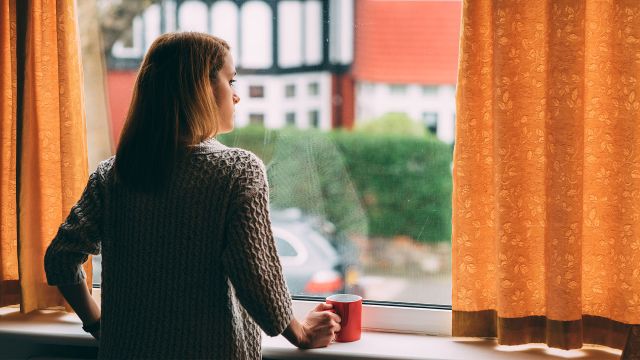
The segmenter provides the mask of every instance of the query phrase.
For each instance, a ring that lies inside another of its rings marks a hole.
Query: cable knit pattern
[[[275,336],[284,330],[292,318],[291,302],[275,247],[268,210],[269,193],[264,164],[253,154],[245,150],[227,147],[212,138],[195,146],[191,155],[178,164],[165,192],[154,195],[136,193],[114,181],[113,158],[103,161],[92,175],[82,196],[58,231],[45,256],[45,267],[49,285],[77,283],[86,279],[81,266],[90,254],[102,253],[102,335],[98,357],[120,359],[142,358],[165,359],[183,358],[212,359],[261,359],[260,327],[268,335]]]

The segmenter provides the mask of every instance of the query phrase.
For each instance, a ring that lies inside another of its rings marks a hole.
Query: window
[[[390,90],[391,94],[396,95],[405,95],[407,91],[407,87],[406,85],[402,85],[394,84],[395,85],[390,85]]]
[[[309,123],[312,128],[318,128],[319,126],[319,113],[317,110],[313,110],[309,112]]]
[[[249,87],[249,97],[252,98],[264,98],[264,86],[260,85],[252,85],[250,86]]]
[[[291,98],[295,97],[295,91],[296,89],[294,84],[289,84],[285,86],[285,97],[287,98]]]
[[[317,82],[313,82],[308,84],[308,94],[311,96],[317,96],[319,93],[319,85]]]
[[[253,113],[249,114],[249,121],[250,125],[257,125],[264,126],[264,114],[260,113]]]
[[[289,126],[295,126],[296,124],[296,114],[293,112],[287,112],[285,115],[286,125]]]
[[[437,134],[438,120],[438,113],[434,112],[423,112],[422,115],[422,119],[428,131],[429,131],[434,134]]]
[[[422,87],[421,85],[423,95],[436,95],[438,92],[438,86],[432,85],[423,85]]]
[[[141,48],[137,53],[109,53],[105,83],[111,116],[107,138],[118,139],[140,61],[154,34],[185,28],[190,17],[206,22],[206,30],[229,41],[239,74],[252,74],[250,86],[240,88],[246,97],[237,106],[239,123],[267,127],[263,129],[237,127],[230,135],[218,137],[225,145],[249,148],[265,161],[268,171],[274,219],[274,234],[292,294],[323,297],[328,294],[308,292],[306,284],[312,279],[341,280],[344,286],[336,291],[361,293],[366,300],[385,302],[391,312],[379,317],[368,316],[369,321],[384,319],[384,323],[368,324],[374,328],[437,333],[442,334],[447,330],[430,330],[432,324],[450,325],[450,313],[443,312],[451,303],[451,194],[450,147],[445,153],[427,154],[414,136],[407,142],[401,135],[388,138],[393,144],[380,143],[381,136],[363,132],[357,138],[330,128],[338,112],[356,109],[367,117],[355,120],[356,127],[390,112],[405,112],[412,123],[407,132],[423,126],[431,132],[449,133],[454,121],[449,114],[455,106],[455,93],[446,88],[455,82],[456,68],[457,64],[426,63],[417,65],[410,57],[413,51],[422,51],[425,38],[397,38],[406,52],[393,52],[372,47],[354,53],[354,46],[369,46],[359,37],[346,34],[348,30],[387,32],[405,23],[388,24],[380,17],[359,18],[360,14],[375,14],[369,2],[362,2],[363,12],[353,12],[348,9],[356,0],[322,1],[302,1],[281,13],[303,13],[305,20],[281,18],[275,19],[281,12],[279,6],[273,12],[266,2],[250,1],[248,7],[236,5],[245,2],[215,1],[206,17],[190,14],[196,7],[183,7],[185,2],[168,2],[161,12],[157,7],[135,20],[129,29],[123,29],[121,40],[133,34],[128,47]],[[354,96],[343,96],[341,107],[332,102],[331,79],[359,61],[371,62],[372,57],[381,63],[414,65],[376,69],[362,68],[364,81],[355,79]],[[293,267],[291,260],[304,253],[305,247],[310,257],[322,254],[314,268],[308,272]],[[279,49],[279,30],[292,28],[304,31],[294,38],[301,42]],[[417,320],[428,310],[405,307],[400,303],[415,303],[418,308],[434,303],[439,310],[435,321]],[[418,1],[412,11],[421,22],[434,22],[438,12],[430,12]],[[459,41],[457,30],[449,32],[443,27],[441,52],[450,51],[450,43]],[[401,131],[407,125],[382,121],[379,127],[383,133]],[[436,79],[425,79],[423,68],[450,67]],[[89,138],[90,152],[111,154],[111,144],[103,148]],[[441,11],[459,13],[459,5],[454,2],[438,2]],[[329,7],[329,33],[324,37],[322,17],[325,4]],[[407,2],[387,1],[374,6],[407,7]],[[287,52],[285,68],[276,58]],[[408,150],[400,156],[393,152],[394,146]],[[97,121],[96,113],[87,114],[87,122]],[[419,99],[436,99],[438,104],[426,104]],[[296,66],[311,66],[313,70],[302,72]],[[448,28],[459,29],[459,20],[455,20]],[[282,125],[287,129],[271,129],[271,123]],[[408,101],[415,91],[417,101]],[[90,34],[80,34],[83,42]],[[445,159],[435,165],[432,159]],[[277,91],[267,94],[267,87]]]

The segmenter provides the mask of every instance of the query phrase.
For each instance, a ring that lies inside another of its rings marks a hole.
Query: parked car
[[[359,267],[357,261],[357,255],[352,245],[346,240],[339,240],[335,233],[335,227],[330,223],[318,217],[305,215],[297,208],[281,210],[271,210],[272,228],[277,249],[287,284],[292,295],[323,296],[338,293],[351,293],[364,296],[362,288],[358,285],[359,275]],[[93,257],[94,276],[93,281],[94,285],[99,285],[101,281],[101,255]]]
[[[340,240],[336,235],[334,226],[321,218],[305,215],[297,208],[282,210],[271,210],[271,216],[273,233],[289,289],[293,295],[326,296],[331,294],[347,292],[363,295],[363,291],[358,284],[359,270],[357,259],[353,246],[345,239]]]

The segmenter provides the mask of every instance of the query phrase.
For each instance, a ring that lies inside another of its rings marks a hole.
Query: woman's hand
[[[332,311],[333,305],[324,303],[320,303],[309,313],[301,325],[294,317],[291,321],[289,325],[282,334],[288,340],[297,347],[303,349],[308,349],[322,347],[326,347],[335,337],[335,333],[340,330],[340,317]]]
[[[335,333],[340,330],[340,324],[341,320],[339,316],[332,311],[333,305],[324,303],[320,303],[308,314],[302,325],[302,329],[304,334],[303,340],[299,347],[308,349],[313,348],[326,347],[331,341],[335,339]]]

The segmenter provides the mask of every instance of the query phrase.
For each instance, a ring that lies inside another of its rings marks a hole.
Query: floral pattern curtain
[[[579,348],[586,342],[623,349],[631,324],[640,324],[640,81],[640,2],[627,0],[615,1],[560,0],[556,1],[464,0],[458,86],[456,147],[454,157],[453,232],[453,336],[496,336],[501,344],[540,342],[563,349]]]
[[[23,312],[63,304],[57,289],[47,286],[43,266],[44,252],[64,218],[83,190],[88,174],[85,123],[82,95],[82,70],[80,60],[75,4],[74,0],[8,0],[0,4],[0,66],[2,70],[0,77],[0,110],[2,114],[0,156],[1,173],[0,190],[0,305],[20,303]],[[86,269],[90,283],[90,263]]]

